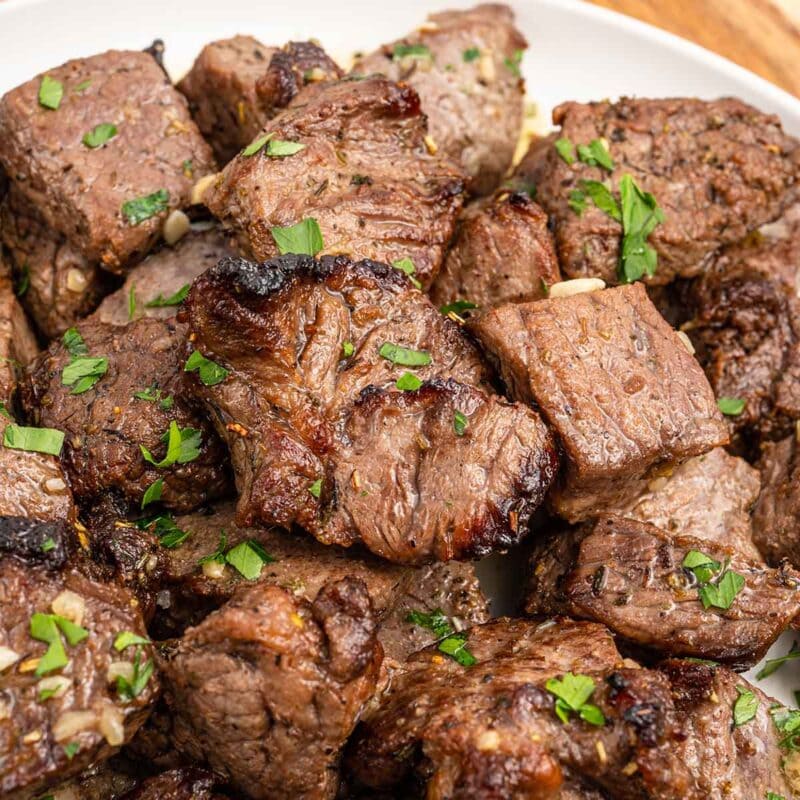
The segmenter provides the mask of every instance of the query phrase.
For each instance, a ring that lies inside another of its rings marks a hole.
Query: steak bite
[[[150,255],[140,264],[130,271],[122,287],[105,298],[91,318],[107,325],[126,325],[132,318],[149,317],[164,319],[174,316],[176,309],[194,279],[222,259],[234,255],[224,236],[216,228],[187,235],[173,247],[166,247]]]
[[[480,194],[487,194],[497,187],[510,167],[522,126],[524,91],[519,65],[527,42],[514,25],[514,14],[508,6],[500,4],[482,4],[466,10],[451,10],[430,15],[426,23],[405,37],[356,62],[351,73],[359,76],[380,72],[392,80],[410,84],[419,94],[423,109],[429,120],[431,137],[440,150],[462,165],[473,181],[473,190]]]
[[[145,52],[111,51],[87,58],[70,61],[6,93],[0,101],[0,161],[14,184],[37,209],[49,226],[59,232],[89,262],[119,272],[144,256],[161,233],[161,225],[170,210],[187,206],[193,181],[214,170],[212,154],[190,116],[186,101],[173,87],[153,57]]]
[[[557,512],[572,522],[595,513],[598,506],[613,504],[630,495],[638,482],[663,465],[676,463],[728,442],[726,428],[701,369],[675,332],[657,312],[640,283],[616,288],[522,304],[504,304],[467,324],[499,367],[512,398],[535,405],[559,438],[567,461],[560,480],[549,497]]]
[[[409,614],[416,611],[429,614],[440,610],[459,629],[488,620],[488,604],[480,589],[473,565],[451,562],[412,568],[392,565],[368,553],[321,545],[312,539],[277,528],[239,528],[235,522],[233,505],[225,504],[209,514],[195,514],[176,517],[173,524],[187,537],[180,545],[163,550],[163,570],[157,622],[166,627],[168,636],[183,631],[187,624],[196,624],[211,610],[229,600],[237,589],[248,583],[241,572],[229,564],[204,567],[200,563],[219,550],[221,533],[225,534],[224,550],[229,553],[242,543],[257,542],[272,560],[263,566],[257,579],[290,591],[311,603],[325,583],[350,577],[362,580],[367,588],[376,620],[380,623],[378,635],[387,657],[403,661],[410,653],[430,644],[437,638],[431,631],[407,621]]]
[[[672,536],[649,524],[605,515],[573,531],[559,533],[542,542],[532,561],[532,575],[526,612],[534,615],[560,613],[604,623],[617,635],[646,650],[710,659],[741,667],[754,665],[800,611],[800,575],[785,565],[770,570],[759,561],[750,561],[728,546],[688,536]]]
[[[441,306],[465,300],[481,308],[489,308],[505,303],[540,299],[546,296],[547,288],[561,279],[552,239],[545,214],[525,193],[500,190],[489,198],[477,201],[467,207],[459,222],[453,244],[430,291],[431,298],[435,305]]]
[[[718,247],[736,242],[758,227],[777,218],[796,195],[800,166],[799,143],[784,133],[776,116],[766,115],[734,98],[706,101],[688,98],[656,99],[623,98],[617,102],[565,103],[554,109],[553,120],[560,128],[558,146],[538,148],[525,170],[537,186],[537,198],[552,219],[561,270],[570,278],[597,277],[616,284],[623,225],[589,199],[596,186],[584,181],[605,182],[617,197],[622,176],[631,174],[642,191],[652,195],[665,216],[646,239],[658,255],[657,271],[648,280],[660,284],[699,274]],[[610,171],[587,152],[595,141],[607,150]],[[578,197],[584,208],[575,210]]]
[[[160,500],[169,508],[186,512],[224,494],[228,488],[225,449],[210,425],[190,400],[183,399],[185,330],[172,320],[141,319],[123,328],[90,321],[80,325],[79,332],[54,343],[30,366],[22,392],[25,411],[39,425],[60,430],[66,434],[62,458],[76,496],[87,508],[116,496],[123,504],[139,507],[149,487],[160,481]]]
[[[19,372],[38,354],[38,345],[24,313],[16,298],[11,272],[0,254],[0,401],[7,410],[11,407],[15,398]]]
[[[420,796],[481,800],[505,798],[558,798],[568,772],[570,785],[584,777],[618,799],[651,797],[687,799],[688,775],[672,749],[681,730],[672,709],[669,683],[663,675],[639,669],[622,669],[622,659],[603,626],[557,619],[540,625],[502,618],[467,631],[464,646],[476,662],[467,668],[431,647],[411,657],[380,700],[377,709],[364,718],[350,743],[345,763],[357,786],[367,789],[367,797],[383,791],[396,798],[413,779],[423,786]],[[590,686],[581,704],[590,701],[593,710],[583,716],[562,710],[563,721],[557,716],[551,680],[558,684],[566,673]]]
[[[201,132],[212,147],[219,162],[225,164],[254,139],[267,121],[290,102],[307,83],[341,78],[341,71],[320,46],[312,42],[290,42],[282,48],[267,47],[251,36],[238,35],[229,39],[217,40],[206,45],[198,56],[189,72],[176,87],[188,98],[192,114]]]
[[[216,773],[251,798],[333,798],[338,786],[338,757],[362,710],[374,692],[382,654],[375,636],[376,625],[366,588],[360,580],[347,578],[325,584],[311,604],[274,585],[260,584],[240,590],[224,607],[193,628],[161,659],[168,703],[174,715],[174,742],[191,759],[208,762]]]
[[[318,222],[323,243],[313,249],[390,263],[404,259],[412,261],[419,281],[427,287],[440,267],[463,201],[462,171],[446,157],[430,155],[425,143],[426,125],[415,90],[406,85],[399,85],[378,76],[364,79],[309,85],[298,99],[271,120],[261,133],[277,142],[300,143],[304,148],[291,154],[273,156],[265,139],[257,152],[242,151],[222,172],[222,176],[205,192],[204,202],[219,219],[238,234],[242,251],[258,259],[272,258],[280,253],[271,229],[293,226],[310,217]]]
[[[209,380],[195,380],[195,390],[212,411],[212,417],[231,451],[239,494],[238,519],[241,524],[300,525],[326,544],[351,545],[359,541],[389,560],[409,562],[468,557],[510,545],[524,534],[527,522],[550,483],[557,466],[551,437],[536,413],[483,392],[490,377],[472,344],[454,323],[440,314],[399,270],[366,261],[353,263],[344,258],[287,257],[258,265],[229,259],[200,277],[192,287],[185,311],[198,352],[227,371]],[[376,497],[386,499],[385,513],[375,513]]]
[[[191,767],[173,769],[146,779],[137,787],[123,796],[120,800],[226,800],[223,796],[214,792],[214,777],[207,770]]]
[[[37,531],[25,520],[28,531],[16,553],[4,547],[0,562],[0,647],[4,670],[0,698],[3,710],[0,726],[0,794],[9,800],[38,796],[50,785],[76,775],[91,764],[106,758],[131,738],[145,718],[159,688],[153,670],[152,649],[146,642],[144,624],[132,597],[118,586],[103,584],[85,576],[66,558],[69,535],[66,528],[48,524],[40,532],[40,553],[31,553],[29,546]],[[0,517],[0,540],[7,543],[21,534],[20,522]]]

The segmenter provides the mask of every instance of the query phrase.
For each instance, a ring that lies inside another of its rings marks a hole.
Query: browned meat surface
[[[716,448],[708,453],[695,457],[651,480],[642,493],[603,511],[619,516],[650,523],[672,535],[690,536],[729,547],[752,561],[758,561],[761,557],[753,542],[752,510],[760,492],[759,472],[742,459],[730,455],[722,448]]]
[[[38,353],[37,343],[28,321],[16,297],[10,269],[4,262],[0,252],[0,401],[6,409],[12,408],[20,372]]]
[[[453,244],[441,270],[430,290],[430,296],[435,305],[441,306],[465,299],[483,309],[506,303],[539,299],[546,296],[547,288],[561,279],[546,215],[525,193],[501,190],[489,198],[475,202],[467,208],[459,223]]]
[[[701,272],[718,247],[740,241],[751,231],[777,218],[796,195],[796,184],[800,175],[800,146],[783,132],[777,117],[764,114],[738,100],[729,98],[711,101],[683,98],[653,100],[624,98],[617,102],[565,103],[555,109],[553,119],[561,128],[559,135],[575,147],[603,139],[613,162],[613,171],[583,162],[572,151],[573,164],[567,164],[554,147],[540,147],[525,169],[537,187],[537,199],[552,218],[561,269],[570,278],[593,276],[617,283],[622,225],[589,201],[581,214],[571,208],[572,192],[586,188],[581,181],[609,181],[616,197],[622,176],[630,173],[643,191],[653,194],[665,217],[647,239],[658,255],[658,266],[651,282],[665,284],[677,277],[691,277]]]
[[[649,524],[607,516],[568,533],[561,532],[544,541],[533,558],[530,591],[526,610],[533,615],[559,613],[602,622],[619,636],[647,650],[710,659],[741,667],[755,664],[800,611],[800,575],[785,565],[773,570],[745,558],[730,547],[688,536],[670,535]],[[690,553],[698,553],[717,566],[705,581],[683,563]],[[720,587],[726,586],[725,572],[743,583],[726,596]],[[705,586],[710,583],[713,594],[706,594]]]
[[[503,305],[469,322],[469,327],[496,363],[513,399],[534,404],[559,437],[567,463],[551,499],[557,512],[571,521],[594,514],[597,509],[630,495],[637,482],[660,465],[679,462],[727,442],[727,431],[702,370],[676,334],[654,308],[641,284],[528,303]]]
[[[167,210],[187,206],[193,181],[214,170],[212,154],[190,116],[186,101],[173,87],[155,60],[146,52],[110,51],[84,59],[76,59],[45,73],[63,86],[63,97],[57,109],[46,108],[37,101],[43,74],[5,94],[0,101],[0,161],[16,187],[34,204],[49,226],[62,234],[89,263],[100,263],[115,272],[142,258],[158,238]],[[158,192],[167,194],[146,219],[134,216],[128,203]],[[117,135],[95,148],[83,141],[98,125],[114,124]]]
[[[94,762],[107,757],[134,734],[143,721],[159,686],[155,676],[147,677],[153,663],[150,645],[114,647],[122,631],[145,637],[144,624],[131,596],[123,589],[88,578],[66,560],[68,529],[46,524],[38,553],[34,556],[28,548],[38,531],[29,527],[20,547],[14,552],[5,547],[0,562],[0,641],[5,665],[0,686],[0,794],[9,800],[39,796],[49,785],[77,774]],[[19,542],[20,522],[0,517],[0,541]],[[123,674],[125,684],[108,679],[110,675]]]
[[[54,799],[63,797],[67,800],[119,800],[128,792],[134,789],[139,782],[134,770],[127,769],[128,765],[123,769],[120,764],[121,756],[114,756],[107,760],[91,766],[75,778],[48,790]]]
[[[797,461],[797,436],[791,436],[779,442],[766,444],[761,458],[757,465],[761,473],[762,490],[753,514],[754,542],[768,563],[776,565],[786,558],[794,565],[800,565],[800,474]]]
[[[382,652],[375,636],[376,625],[366,588],[360,580],[348,578],[325,584],[311,605],[274,585],[260,584],[241,590],[224,606],[188,632],[162,660],[167,699],[175,718],[174,743],[192,759],[208,761],[214,771],[251,798],[333,798],[337,791],[339,755],[363,708],[374,692]]]
[[[211,386],[194,383],[231,450],[239,495],[239,523],[299,524],[327,544],[349,545],[359,542],[388,559],[405,562],[470,557],[512,544],[524,534],[528,519],[551,482],[557,462],[551,438],[536,413],[471,387],[485,384],[489,377],[472,344],[397,270],[370,262],[353,263],[345,259],[290,257],[258,265],[231,259],[196,280],[185,308],[197,350],[231,372],[224,380]],[[406,378],[421,381],[417,391],[397,391],[394,384],[410,369],[396,362],[412,356],[420,362]]]
[[[178,89],[188,98],[192,114],[201,132],[212,147],[220,163],[225,164],[254,139],[265,124],[277,111],[286,106],[307,83],[340,78],[342,73],[337,66],[318,45],[312,42],[290,42],[282,48],[267,47],[251,36],[238,35],[231,38],[212,42],[205,46],[196,59],[192,68],[178,85]]]
[[[122,287],[104,299],[93,315],[93,319],[109,325],[126,325],[132,318],[151,317],[166,319],[175,314],[178,295],[183,291],[188,291],[189,286],[196,277],[222,259],[233,254],[224,237],[217,229],[187,234],[175,247],[165,247],[151,255],[129,273]],[[174,302],[168,305],[159,305],[159,298]]]
[[[431,136],[439,149],[461,164],[472,179],[474,192],[485,194],[496,188],[510,167],[522,125],[524,84],[520,74],[520,62],[527,42],[514,25],[514,14],[508,6],[500,4],[482,4],[466,10],[452,10],[430,15],[426,23],[403,38],[356,62],[351,73],[357,75],[384,74],[391,79],[408,83],[418,92],[424,113],[428,116]]]
[[[195,768],[182,768],[169,771],[143,781],[141,785],[129,793],[124,795],[123,800],[224,800],[223,796],[214,792],[214,778],[210,773],[204,770]]]
[[[796,774],[793,782],[790,778],[780,741],[781,735],[775,723],[774,713],[780,710],[780,704],[728,669],[683,661],[671,660],[658,667],[670,680],[676,710],[684,722],[687,738],[681,743],[675,743],[680,760],[690,769],[699,797],[738,800],[753,800],[757,798],[795,798],[799,789]],[[732,709],[743,692],[750,692],[757,706],[754,717],[738,725],[733,724]]]
[[[226,492],[228,485],[225,449],[211,426],[190,401],[182,398],[185,330],[172,320],[141,319],[124,328],[89,321],[78,326],[90,358],[107,358],[107,372],[85,392],[73,394],[79,384],[63,385],[64,371],[73,358],[63,341],[54,342],[30,367],[22,393],[24,408],[37,425],[62,430],[66,435],[62,457],[74,493],[87,508],[112,495],[133,506],[139,507],[149,486],[162,479],[161,502],[178,511],[189,511]],[[147,462],[140,448],[145,446],[156,463],[167,459],[166,437],[173,421],[191,442],[161,468]],[[144,391],[149,399],[134,397]]]
[[[102,298],[112,287],[111,277],[86,259],[63,235],[49,228],[35,208],[17,189],[13,188],[0,204],[0,239],[7,249],[21,302],[44,338],[49,339],[58,336],[95,308]]]
[[[490,800],[558,798],[568,770],[572,789],[578,779],[587,779],[616,798],[691,798],[688,773],[673,752],[681,731],[672,708],[669,683],[662,674],[624,667],[608,632],[600,625],[562,620],[540,624],[502,619],[468,630],[465,644],[477,663],[467,668],[431,648],[412,656],[381,699],[378,708],[363,719],[349,747],[345,763],[356,782],[369,792],[384,790],[397,797],[413,778],[425,788],[411,796],[446,797],[455,800]],[[555,697],[545,689],[548,679],[561,677],[567,672],[584,675],[595,683],[590,702],[602,710],[606,723],[598,727],[572,715],[565,724],[555,715]]]
[[[276,140],[302,144],[304,149],[285,157],[271,157],[266,146],[252,155],[239,154],[222,172],[222,176],[205,194],[204,201],[215,215],[238,234],[242,251],[262,260],[279,254],[270,228],[292,226],[309,217],[318,221],[324,252],[391,263],[408,257],[414,264],[417,278],[427,287],[443,261],[463,199],[462,171],[446,157],[431,155],[425,145],[426,125],[416,92],[409,86],[396,84],[379,76],[363,79],[309,85],[290,107],[275,116],[262,131]]]
[[[375,615],[380,622],[379,637],[387,657],[400,660],[436,640],[432,632],[408,622],[407,617],[413,611],[428,613],[440,610],[460,628],[487,621],[488,608],[471,564],[448,563],[412,568],[392,565],[367,553],[322,545],[308,537],[275,528],[239,528],[235,522],[233,505],[224,505],[211,514],[194,514],[175,518],[175,525],[189,536],[178,547],[165,550],[159,609],[161,623],[179,631],[187,624],[197,624],[205,613],[227,601],[239,587],[248,583],[232,565],[213,570],[208,574],[198,562],[218,549],[221,532],[225,532],[227,552],[243,542],[256,541],[274,560],[263,566],[259,581],[283,587],[311,603],[325,583],[350,576],[362,580],[367,587]]]
[[[705,274],[683,287],[681,292],[689,318],[685,326],[717,397],[729,397],[745,400],[744,410],[727,418],[733,434],[746,450],[755,450],[760,440],[782,438],[794,430],[795,421],[800,419],[800,302],[797,296],[796,275],[800,267],[800,205],[778,223],[750,236],[743,242],[724,250]]]

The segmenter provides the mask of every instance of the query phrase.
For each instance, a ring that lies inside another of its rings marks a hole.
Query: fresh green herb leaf
[[[145,304],[145,308],[153,308],[172,307],[180,305],[187,298],[190,288],[190,284],[186,284],[170,296],[165,298],[161,293],[155,298]]]
[[[620,181],[619,187],[622,212],[623,235],[619,271],[621,279],[628,283],[638,280],[646,275],[651,276],[655,274],[657,267],[657,252],[647,243],[647,239],[657,226],[664,221],[664,215],[652,194],[642,191],[631,175],[625,174]]]
[[[588,204],[586,200],[586,195],[581,189],[575,189],[570,192],[568,199],[568,206],[580,217],[586,209]]]
[[[755,694],[750,690],[742,686],[736,686],[738,696],[733,706],[733,717],[734,727],[739,727],[750,721],[756,716],[759,706],[759,702]]]
[[[101,146],[117,135],[118,131],[117,127],[113,124],[109,123],[101,123],[89,132],[85,134],[82,140],[87,147],[94,149]]]
[[[428,365],[432,363],[432,358],[429,352],[425,351],[420,351],[402,347],[396,344],[389,342],[384,342],[379,349],[379,355],[385,359],[402,366],[417,367]]]
[[[614,170],[614,162],[603,140],[599,139],[594,139],[587,145],[578,145],[577,150],[577,154],[580,161],[590,166],[599,166],[610,172]]]
[[[480,57],[480,51],[478,47],[471,47],[464,50],[462,55],[463,55],[463,61],[469,63],[476,60]]]
[[[120,653],[130,646],[147,645],[151,643],[149,639],[131,631],[122,631],[116,635],[113,645],[115,649]]]
[[[705,608],[715,607],[725,610],[729,609],[736,597],[745,585],[745,578],[738,573],[731,571],[726,571],[716,584],[712,583],[702,586],[699,590],[699,596]]]
[[[452,634],[438,643],[438,650],[452,658],[463,667],[473,666],[477,661],[473,654],[467,649],[467,633]]]
[[[700,551],[694,550],[689,550],[683,559],[682,566],[687,569],[693,572],[699,584],[704,584],[710,581],[713,576],[721,570],[721,563],[713,559]]]
[[[393,55],[393,60],[397,61],[405,58],[424,59],[432,59],[432,54],[429,48],[423,44],[398,44],[394,46]]]
[[[448,304],[442,305],[439,310],[444,315],[455,314],[458,316],[462,315],[465,311],[476,309],[480,306],[468,300],[458,300]]]
[[[761,680],[771,675],[783,666],[783,664],[789,661],[795,660],[800,658],[800,648],[795,640],[786,655],[772,659],[766,661],[763,668],[757,673],[756,678]]]
[[[505,66],[510,70],[515,77],[521,78],[521,72],[520,67],[524,52],[521,48],[515,51],[511,57],[505,57],[504,62]]]
[[[166,549],[173,549],[178,547],[189,537],[190,533],[178,527],[171,515],[167,514],[159,514],[154,516],[137,521],[136,526],[143,530],[152,530],[159,539],[159,544]]]
[[[6,419],[12,422],[14,421],[12,416],[4,404],[0,401],[0,415]]]
[[[184,176],[191,179],[194,175],[193,159],[187,159],[182,162],[181,170]]]
[[[396,388],[403,391],[417,391],[422,385],[422,381],[416,376],[409,372],[405,372],[395,383]]]
[[[323,238],[317,220],[313,218],[307,218],[295,225],[286,227],[271,227],[271,233],[281,255],[288,254],[302,254],[314,256],[324,248]]]
[[[88,638],[88,631],[63,617],[53,614],[45,614],[37,612],[32,615],[30,622],[30,634],[32,638],[47,643],[48,648],[45,654],[40,659],[35,673],[37,677],[62,668],[69,662],[59,629],[70,645],[74,646]]]
[[[270,139],[267,144],[266,153],[268,157],[277,158],[289,157],[305,149],[306,145],[296,142],[284,140]]]
[[[451,635],[454,631],[448,619],[441,609],[437,609],[430,613],[415,610],[410,612],[406,617],[406,621],[413,624],[426,629],[432,631],[437,638],[443,638]]]
[[[259,578],[264,565],[275,561],[256,540],[248,540],[233,547],[226,555],[226,562],[232,566],[247,580],[255,580]]]
[[[128,320],[131,321],[134,319],[137,311],[137,301],[135,291],[136,286],[134,282],[131,286],[128,297]]]
[[[72,327],[64,333],[62,341],[69,354],[74,357],[83,356],[88,355],[88,349],[83,338],[76,328]]]
[[[468,419],[461,411],[457,410],[454,413],[454,430],[457,436],[463,436],[465,433],[468,426]]]
[[[373,181],[369,176],[358,174],[353,174],[350,183],[357,186],[364,185],[372,185]]]
[[[56,542],[52,537],[48,537],[43,543],[41,547],[42,552],[46,553],[50,552],[56,548]]]
[[[421,284],[414,276],[416,272],[415,266],[413,260],[407,257],[405,257],[396,261],[392,262],[392,266],[407,275],[414,286],[418,289],[422,288]]]
[[[354,347],[353,343],[349,341],[345,341],[342,345],[342,351],[343,357],[348,358],[352,356],[354,352]]]
[[[53,614],[52,616],[56,625],[60,629],[70,646],[74,646],[88,638],[89,634],[88,630],[61,616]]]
[[[71,742],[63,746],[64,753],[69,761],[71,761],[80,749],[80,743],[76,741],[75,742]]]
[[[746,400],[744,399],[732,397],[720,397],[717,401],[717,405],[720,412],[727,416],[738,416],[743,412],[746,406]]]
[[[580,188],[592,201],[596,207],[607,214],[618,222],[622,222],[622,212],[616,200],[606,185],[598,181],[586,180],[580,181]]]
[[[316,498],[319,499],[321,495],[323,482],[322,478],[315,480],[309,487],[308,490],[311,495]]]
[[[180,428],[174,419],[170,424],[169,428],[162,438],[167,444],[167,451],[163,459],[157,462],[146,447],[140,444],[140,450],[144,459],[153,466],[159,469],[167,468],[177,463],[182,464],[188,463],[194,460],[199,456],[202,443],[202,432],[190,427]]]
[[[765,800],[786,800],[786,798],[771,791],[767,791],[765,798]]]
[[[77,395],[84,393],[93,387],[108,371],[108,359],[104,357],[97,358],[84,356],[72,357],[72,359],[62,372],[62,385],[73,387],[70,394]]]
[[[161,189],[148,195],[127,201],[121,205],[121,211],[130,225],[136,226],[158,214],[168,211],[169,193],[166,189]]]
[[[159,478],[146,489],[141,504],[142,509],[155,502],[157,502],[161,499],[163,490],[164,482],[164,478]]]
[[[559,157],[568,165],[572,165],[575,161],[575,152],[573,143],[569,138],[561,137],[554,142],[554,146]]]
[[[151,386],[144,390],[133,393],[134,398],[149,402],[157,402],[162,410],[170,410],[174,405],[174,397],[168,395],[164,395],[161,389],[155,386]]]
[[[227,544],[227,537],[224,531],[221,531],[217,549],[211,553],[199,559],[197,564],[201,565],[214,562],[220,564],[226,564],[225,551]]]
[[[262,150],[269,140],[272,134],[268,134],[257,138],[242,151],[242,156],[246,157],[250,157]]]
[[[189,372],[197,372],[202,383],[206,386],[213,386],[217,385],[225,380],[229,374],[229,371],[218,364],[204,357],[199,351],[195,350],[190,356],[185,364],[184,371]]]
[[[30,287],[30,269],[28,264],[24,263],[20,271],[15,292],[17,297],[22,297],[26,294]]]
[[[56,456],[60,455],[65,437],[63,432],[54,429],[44,428],[26,427],[11,423],[6,426],[3,437],[3,444],[6,448],[46,454]]]
[[[130,681],[122,676],[118,676],[116,686],[118,695],[123,702],[131,702],[141,694],[145,689],[154,671],[154,665],[152,660],[148,660],[143,665],[141,662],[141,648],[137,647],[134,658],[133,667],[133,674]]]
[[[792,751],[800,751],[800,710],[796,709],[789,709],[782,706],[776,705],[771,707],[769,712],[775,726],[782,736],[778,746],[782,749]]]
[[[92,83],[91,79],[86,79],[80,83],[75,86],[73,90],[74,92],[79,93],[85,91]]]
[[[556,714],[562,722],[567,723],[571,713],[577,713],[581,719],[592,725],[601,726],[605,723],[605,718],[600,708],[593,704],[588,703],[595,690],[595,682],[591,677],[584,675],[567,672],[562,679],[551,678],[546,683],[546,689],[556,697],[554,708]]]
[[[37,697],[37,701],[41,703],[45,702],[55,696],[55,695],[59,690],[58,686],[54,688],[44,689],[39,689]]]
[[[40,84],[38,95],[38,102],[43,107],[52,110],[58,110],[63,97],[63,84],[59,81],[53,78],[48,75],[44,75]]]

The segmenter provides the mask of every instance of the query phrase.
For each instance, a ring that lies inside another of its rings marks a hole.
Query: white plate
[[[470,0],[410,0],[379,4],[371,0],[303,0],[295,9],[282,0],[194,0],[190,3],[157,0],[0,0],[0,93],[65,60],[113,48],[142,48],[158,37],[166,41],[166,63],[174,78],[188,69],[200,47],[211,39],[249,32],[268,44],[316,36],[334,56],[345,62],[353,51],[368,49],[403,35],[433,10],[469,4]],[[530,96],[547,120],[553,106],[565,99],[588,100],[624,95],[717,97],[735,95],[766,111],[779,114],[787,131],[800,137],[800,101],[749,72],[697,46],[626,17],[573,0],[514,0],[519,25],[532,45],[522,65]],[[786,703],[794,704],[793,689],[800,689],[800,662],[793,662],[759,685]],[[508,571],[491,570],[495,594],[501,594]],[[772,656],[786,653],[793,637],[787,633],[772,649]]]

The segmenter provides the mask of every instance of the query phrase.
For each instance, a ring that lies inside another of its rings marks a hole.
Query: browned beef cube
[[[205,769],[182,767],[165,772],[142,781],[141,785],[123,796],[120,800],[225,800],[225,796],[218,794],[214,792],[214,776]]]
[[[62,234],[85,259],[115,272],[144,256],[160,234],[162,224],[169,210],[187,206],[193,181],[214,170],[212,154],[190,116],[186,101],[173,87],[155,60],[146,52],[110,51],[89,58],[72,60],[37,77],[7,93],[0,101],[0,160],[14,184],[39,211],[49,226]],[[53,109],[38,101],[43,81],[60,83],[64,95]],[[113,125],[117,133],[103,144],[85,144],[86,137],[106,125]]]
[[[554,138],[538,142],[523,171],[537,186],[537,198],[552,219],[561,269],[567,277],[599,277],[609,282],[618,282],[622,225],[589,198],[596,187],[583,181],[605,182],[617,198],[622,176],[631,174],[642,191],[653,195],[665,218],[647,238],[659,257],[656,272],[649,281],[662,284],[699,274],[718,247],[739,241],[759,226],[777,218],[795,196],[800,170],[800,146],[782,131],[779,118],[762,113],[734,98],[706,101],[688,98],[660,99],[623,98],[617,102],[565,103],[555,109],[553,119],[561,128],[558,135],[565,158],[557,151]],[[583,150],[583,159],[576,147],[588,147],[595,141],[603,142],[614,165],[610,172]]]
[[[559,436],[567,461],[562,479],[550,497],[557,512],[573,522],[595,511],[598,505],[613,503],[630,494],[632,485],[661,465],[678,462],[727,442],[727,431],[705,376],[674,330],[658,314],[641,284],[523,304],[501,306],[469,324],[499,368],[513,398],[534,404]]]
[[[215,772],[250,797],[259,800],[274,798],[334,798],[338,785],[338,755],[375,688],[382,655],[375,634],[376,625],[366,588],[360,580],[347,578],[325,584],[312,604],[274,585],[261,584],[240,590],[226,605],[189,631],[162,660],[167,699],[175,718],[174,740],[178,748],[195,760],[208,762]]]
[[[228,39],[214,41],[205,46],[196,59],[192,68],[177,87],[188,98],[193,116],[200,130],[211,145],[220,163],[225,164],[256,137],[259,131],[278,110],[286,106],[306,83],[340,78],[342,72],[320,47],[312,42],[290,42],[282,48],[266,47],[253,37],[239,35]]]
[[[47,340],[58,336],[95,308],[105,293],[113,288],[110,275],[90,262],[62,235],[49,227],[35,208],[16,188],[12,187],[8,195],[0,204],[0,238],[9,252],[21,302],[32,318],[39,331]]]
[[[0,252],[0,401],[7,410],[11,408],[15,397],[19,372],[38,354],[38,345],[24,313],[17,299],[10,269],[4,262]]]
[[[69,533],[65,527],[46,524],[40,532],[38,554],[24,549],[37,534],[36,526],[17,520],[0,517],[0,542],[7,544],[0,559],[0,651],[3,657],[2,732],[0,739],[0,794],[10,800],[40,796],[48,786],[81,772],[92,763],[106,758],[131,738],[142,723],[158,691],[150,645],[141,643],[146,635],[143,621],[132,597],[117,585],[103,584],[82,574],[67,558]],[[118,638],[122,633],[129,643]]]
[[[89,510],[101,499],[117,496],[124,504],[139,507],[148,488],[161,481],[160,500],[169,508],[187,512],[227,492],[228,484],[225,450],[213,429],[191,399],[183,398],[185,329],[173,320],[141,319],[125,327],[111,326],[96,322],[85,322],[78,328],[86,353],[76,356],[65,340],[57,341],[30,366],[23,391],[23,406],[37,425],[60,430],[66,434],[62,458],[76,496]],[[141,447],[147,448],[154,463],[167,459],[169,431],[174,424],[193,445],[172,455],[170,462],[158,467],[145,459]],[[89,378],[73,380],[67,371],[79,359],[107,359],[106,371]],[[83,380],[96,381],[83,388]]]
[[[218,218],[237,232],[242,251],[261,260],[280,254],[271,229],[296,225],[308,218],[318,221],[324,252],[391,263],[407,258],[413,262],[417,279],[427,287],[440,267],[464,198],[461,168],[445,157],[431,155],[425,143],[426,121],[414,88],[375,76],[363,79],[309,85],[289,107],[274,117],[261,132],[278,141],[302,144],[303,150],[281,157],[272,157],[267,142],[253,155],[243,151],[223,171],[220,179],[205,192],[204,202]]]
[[[531,615],[561,613],[602,622],[619,636],[647,650],[710,659],[740,667],[755,664],[800,611],[800,575],[785,565],[776,570],[747,559],[729,546],[692,537],[668,534],[649,524],[605,515],[569,533],[557,533],[543,543],[532,561],[532,575],[527,610]],[[689,553],[699,554],[715,565],[702,580],[698,572],[683,566]]]
[[[166,319],[174,315],[177,307],[194,279],[222,259],[233,254],[224,236],[216,228],[211,230],[189,233],[173,247],[165,247],[152,254],[129,272],[124,283],[118,290],[104,298],[91,318],[109,325],[125,325],[133,319],[144,317]]]
[[[238,518],[241,524],[299,524],[326,544],[350,545],[360,542],[387,559],[410,563],[471,557],[511,545],[525,534],[528,520],[551,483],[557,464],[553,441],[537,414],[523,405],[509,404],[489,392],[489,375],[472,343],[453,322],[441,315],[399,270],[371,262],[289,256],[259,265],[235,260],[223,262],[194,282],[185,310],[198,351],[228,371],[216,381],[195,381],[195,391],[208,407],[231,451],[239,496]]]
[[[408,83],[419,93],[423,110],[430,120],[430,133],[437,147],[462,165],[472,179],[474,192],[485,194],[496,188],[510,167],[520,133],[523,115],[524,85],[520,75],[520,62],[527,42],[514,25],[514,14],[508,6],[501,4],[482,4],[466,10],[453,10],[432,14],[424,24],[403,38],[356,62],[351,73],[358,75],[381,73],[394,80]]]
[[[551,234],[548,229],[546,214],[524,193],[501,190],[490,198],[476,202],[467,208],[459,222],[454,241],[442,268],[430,290],[430,296],[435,305],[442,306],[464,299],[481,308],[489,308],[508,302],[521,302],[545,297],[548,286],[561,280]]]

